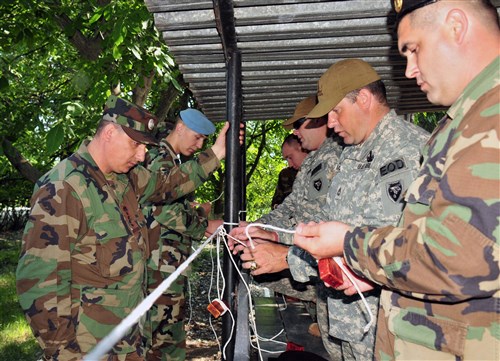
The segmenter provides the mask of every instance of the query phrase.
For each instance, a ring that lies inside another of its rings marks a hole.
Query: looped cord
[[[334,261],[338,264],[342,271],[344,273],[354,286],[357,292],[361,298],[364,305],[366,309],[370,319],[363,329],[364,333],[368,332],[368,331],[374,322],[374,317],[366,300],[359,287],[343,264],[341,257],[333,257]],[[249,228],[254,227],[260,227],[266,229],[270,229],[280,232],[294,234],[295,232],[294,230],[290,230],[266,224],[258,223],[249,223],[245,229],[245,233],[249,241],[251,248],[254,249],[255,247],[251,237],[249,233]]]

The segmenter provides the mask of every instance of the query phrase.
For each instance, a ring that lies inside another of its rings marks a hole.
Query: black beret
[[[417,9],[422,7],[436,2],[438,0],[391,0],[392,7],[396,13],[396,21],[398,22],[406,15]]]

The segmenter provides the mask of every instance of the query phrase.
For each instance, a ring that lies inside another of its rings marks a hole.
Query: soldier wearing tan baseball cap
[[[360,59],[347,59],[338,62],[330,66],[328,70],[322,75],[318,82],[318,93],[317,91],[318,104],[307,114],[307,118],[318,118],[324,116],[331,110],[350,92],[365,86],[380,79],[380,77],[374,69],[367,63]]]
[[[289,130],[293,129],[293,124],[299,120],[306,119],[309,112],[314,108],[317,103],[316,95],[312,95],[299,102],[296,106],[293,116],[284,121],[283,126],[285,129]]]

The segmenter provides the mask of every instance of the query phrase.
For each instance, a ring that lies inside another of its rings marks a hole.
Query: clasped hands
[[[248,239],[246,228],[248,223],[240,221],[240,226],[231,230],[228,242],[229,247],[235,255],[241,252],[240,257],[243,269],[250,269],[253,276],[262,274],[278,272],[288,268],[286,257],[288,253],[288,246],[277,243],[277,232],[268,231],[258,227],[249,227],[248,234],[251,238],[252,242]],[[294,235],[294,244],[308,252],[317,259],[339,256],[343,256],[343,246],[345,234],[352,228],[348,225],[340,222],[332,221],[316,223],[299,224]],[[357,284],[361,292],[372,290],[375,286],[371,282],[356,275],[346,266],[345,268]],[[335,289],[342,291],[347,295],[352,295],[357,293],[356,289],[348,277],[342,272],[344,283]]]

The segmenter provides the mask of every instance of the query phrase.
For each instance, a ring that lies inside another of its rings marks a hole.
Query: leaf
[[[102,15],[102,10],[101,10],[97,12],[91,17],[91,19],[89,21],[89,25],[90,25],[94,23],[99,20],[102,17],[103,13]]]
[[[142,58],[139,51],[136,46],[135,46],[131,48],[131,50],[133,54],[137,59],[142,60]]]
[[[120,50],[119,47],[115,46],[114,48],[113,46],[113,56],[115,60],[117,60],[121,58],[121,54],[122,55]]]
[[[46,142],[47,150],[49,153],[53,153],[60,147],[64,140],[64,131],[63,127],[61,123],[59,123],[51,129],[49,131],[47,134]]]
[[[0,78],[0,89],[4,89],[9,87],[9,82],[7,78],[3,76],[1,77]]]

